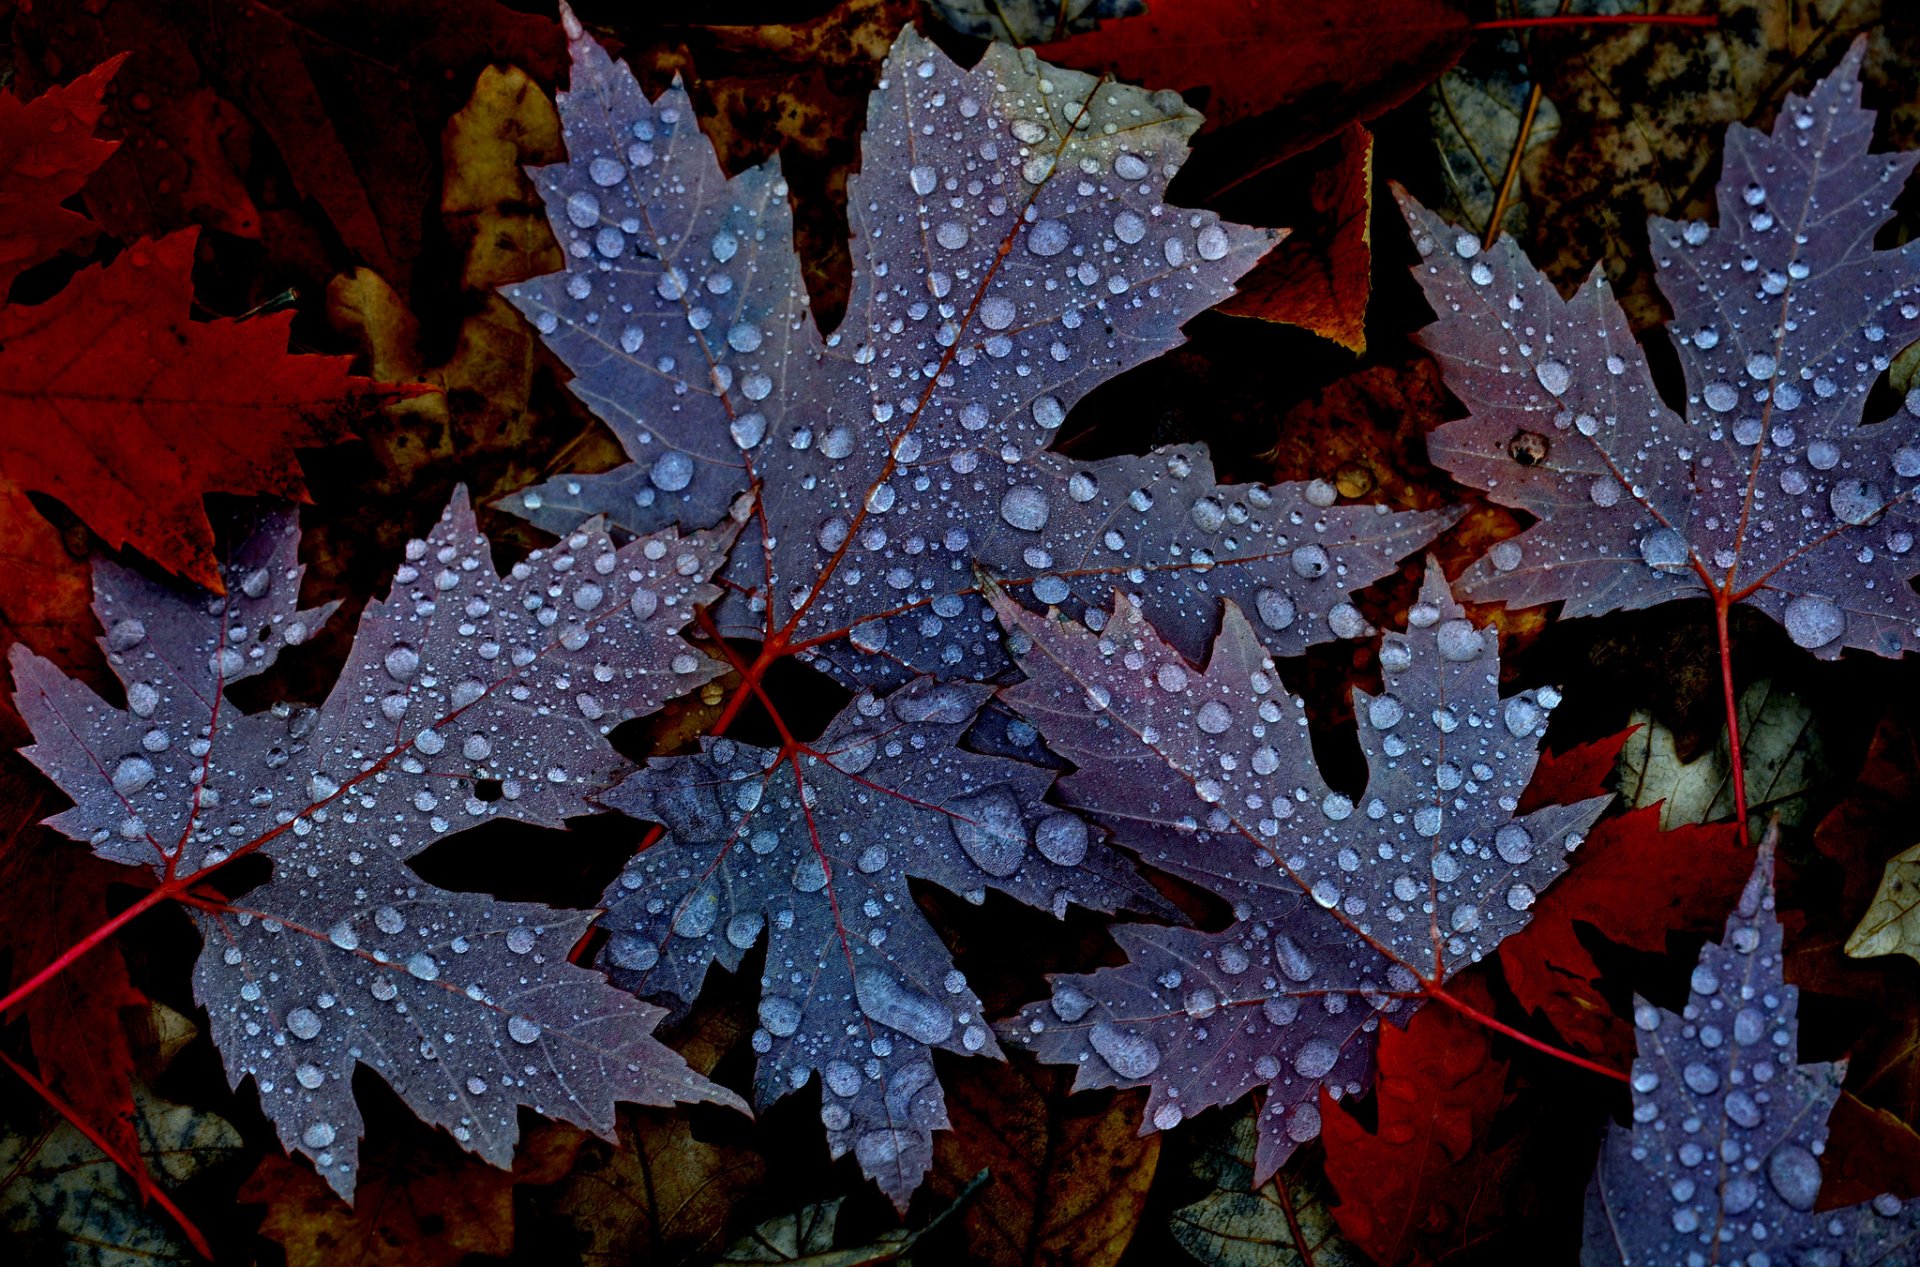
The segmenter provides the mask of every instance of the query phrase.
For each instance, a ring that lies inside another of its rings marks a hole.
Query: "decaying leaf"
[[[1135,16],[1145,11],[1143,0],[930,0],[929,6],[941,20],[956,31],[979,39],[1003,41],[1018,45],[1038,44],[1095,29],[1103,21]]]
[[[1295,226],[1286,239],[1241,281],[1239,291],[1219,306],[1224,312],[1300,326],[1358,353],[1366,348],[1365,320],[1371,285],[1371,215],[1373,207],[1373,141],[1366,128],[1355,124],[1289,167],[1287,180],[1302,191],[1303,213],[1285,220]]]
[[[1565,869],[1567,855],[1611,798],[1605,795],[1516,815],[1557,690],[1545,687],[1499,698],[1497,636],[1466,621],[1433,564],[1404,634],[1388,634],[1381,652],[1383,693],[1353,693],[1370,780],[1359,796],[1328,788],[1314,762],[1301,702],[1286,695],[1246,616],[1231,603],[1204,671],[1193,668],[1123,595],[1100,632],[998,600],[1027,679],[1002,696],[1077,768],[1058,785],[1066,802],[1109,824],[1148,864],[1202,884],[1233,904],[1236,923],[1220,932],[1125,923],[1114,932],[1129,962],[1091,974],[1054,976],[1052,998],[1002,1025],[1002,1035],[1050,1061],[1078,1066],[1077,1086],[1148,1086],[1151,1125],[1168,1130],[1188,1115],[1265,1088],[1254,1179],[1264,1182],[1298,1146],[1320,1134],[1322,1089],[1357,1095],[1372,1082],[1375,1033],[1383,1023],[1402,1024],[1432,991],[1525,926],[1539,893]]]
[[[137,1182],[69,1123],[61,1122],[47,1130],[25,1134],[9,1129],[0,1139],[0,1215],[21,1261],[83,1267],[150,1267],[156,1263],[196,1263],[202,1259],[160,1209],[143,1201]],[[143,1087],[136,1089],[134,1123],[142,1158],[171,1186],[177,1186],[240,1155],[244,1147],[239,1131],[218,1115],[166,1100]]]
[[[1258,1185],[1254,1180],[1258,1128],[1255,1113],[1236,1117],[1193,1158],[1193,1176],[1215,1190],[1172,1213],[1169,1230],[1182,1247],[1204,1267],[1359,1267],[1367,1260],[1343,1240],[1328,1207],[1324,1177],[1298,1160]]]
[[[115,708],[24,647],[13,648],[14,702],[37,738],[26,753],[76,804],[48,822],[109,861],[151,869],[161,880],[201,875],[254,851],[274,862],[273,878],[227,907],[194,911],[204,944],[193,980],[233,1083],[250,1076],[286,1147],[306,1153],[338,1193],[353,1194],[362,1124],[350,1082],[361,1064],[381,1074],[414,1111],[496,1166],[511,1162],[522,1103],[607,1134],[615,1101],[732,1100],[650,1037],[660,1015],[567,959],[592,917],[422,883],[406,860],[443,835],[497,817],[557,826],[625,768],[604,734],[720,671],[675,635],[703,601],[731,533],[660,534],[616,548],[596,524],[499,575],[462,495],[427,539],[410,544],[387,598],[367,605],[345,667],[325,704],[245,714],[223,697],[228,686],[269,667],[332,611],[298,609],[297,520],[277,510],[237,533],[221,597],[161,584],[103,559],[95,562],[95,608],[127,705]]]
[[[115,151],[115,142],[93,137],[94,128],[103,111],[106,88],[126,56],[113,57],[66,85],[50,89],[28,102],[11,93],[0,92],[0,209],[4,209],[4,236],[0,236],[0,302],[19,274],[95,231],[96,226],[87,218],[61,205],[80,190],[88,175]]]
[[[283,1247],[287,1267],[325,1267],[349,1261],[360,1267],[457,1267],[472,1255],[506,1255],[514,1246],[516,1185],[551,1183],[571,1168],[587,1136],[570,1127],[547,1123],[529,1136],[508,1172],[479,1164],[448,1140],[418,1132],[378,1142],[365,1153],[354,1205],[346,1205],[318,1175],[287,1157],[268,1154],[240,1189],[239,1201],[266,1203],[260,1234]]]
[[[1539,519],[1518,538],[1498,544],[1461,579],[1466,596],[1523,606],[1561,600],[1565,616],[1590,615],[1712,593],[1754,605],[1781,622],[1794,642],[1826,659],[1851,646],[1891,656],[1920,643],[1920,599],[1907,584],[1916,518],[1909,501],[1920,471],[1920,397],[1913,396],[1884,423],[1862,418],[1869,392],[1895,352],[1920,333],[1920,243],[1878,252],[1872,241],[1920,154],[1868,154],[1874,116],[1859,106],[1861,45],[1807,97],[1790,97],[1770,133],[1730,128],[1715,225],[1654,219],[1652,243],[1688,392],[1684,415],[1673,413],[1657,393],[1649,367],[1604,279],[1595,275],[1569,301],[1507,240],[1483,253],[1478,239],[1407,202],[1423,262],[1416,272],[1440,320],[1421,333],[1471,414],[1432,433],[1434,459],[1463,482]]]
[[[1845,946],[1846,954],[1856,958],[1868,958],[1891,954],[1906,954],[1920,962],[1920,844],[1887,861],[1878,891]]]
[[[1700,1262],[1825,1262],[1840,1267],[1892,1267],[1909,1262],[1920,1239],[1920,1207],[1887,1195],[1846,1209],[1817,1212],[1828,1115],[1839,1095],[1840,1067],[1829,1063],[1797,1064],[1798,992],[1783,977],[1781,928],[1775,915],[1771,832],[1721,943],[1705,945],[1691,979],[1689,1000],[1678,1016],[1641,999],[1634,1010],[1640,1050],[1632,1071],[1633,1126],[1610,1128],[1588,1197],[1582,1267]]]
[[[1751,684],[1740,696],[1737,711],[1750,828],[1759,833],[1774,813],[1788,829],[1803,824],[1816,806],[1813,796],[1829,772],[1825,738],[1816,725],[1814,710],[1802,696],[1769,680]],[[1636,808],[1660,805],[1659,824],[1663,832],[1687,825],[1727,821],[1735,816],[1729,748],[1724,728],[1714,748],[1688,760],[1678,754],[1674,733],[1645,708],[1631,715],[1636,729],[1621,749],[1617,781],[1623,801]]]
[[[1111,1267],[1122,1259],[1133,1239],[1157,1171],[1161,1138],[1136,1131],[1137,1107],[1126,1094],[1071,1095],[1067,1071],[1023,1061],[970,1062],[963,1074],[948,1077],[947,1104],[954,1128],[935,1137],[930,1191],[951,1199],[966,1191],[983,1171],[989,1179],[979,1198],[968,1202],[960,1217],[968,1261],[988,1267]]]

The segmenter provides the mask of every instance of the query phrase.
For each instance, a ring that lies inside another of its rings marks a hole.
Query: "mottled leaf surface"
[[[763,935],[768,943],[754,1047],[759,1054],[755,1099],[763,1106],[821,1076],[822,1121],[835,1157],[852,1149],[865,1172],[902,1207],[932,1162],[931,1132],[949,1124],[930,1051],[999,1054],[981,1004],[908,892],[911,877],[980,901],[988,887],[1061,915],[1070,901],[1102,910],[1159,905],[1128,863],[1078,817],[1043,802],[1053,771],[965,750],[959,743],[989,695],[987,687],[916,680],[885,698],[861,695],[812,744],[789,753],[710,738],[697,756],[657,759],[601,798],[605,804],[666,827],[669,835],[633,859],[603,898],[610,937],[602,962],[618,985],[685,1005],[697,994],[710,964],[734,970]]]
[[[1231,603],[1204,671],[1189,664],[1123,596],[1102,631],[1000,602],[1028,679],[1003,695],[1076,770],[1059,782],[1064,801],[1109,824],[1147,863],[1204,885],[1232,903],[1237,922],[1220,933],[1139,923],[1115,928],[1128,963],[1090,974],[1055,976],[1051,1001],[1030,1006],[1002,1032],[1046,1060],[1079,1065],[1078,1086],[1148,1086],[1151,1124],[1168,1130],[1188,1115],[1265,1087],[1255,1179],[1263,1181],[1320,1128],[1319,1091],[1358,1095],[1373,1079],[1374,1034],[1385,1016],[1403,1022],[1428,991],[1526,925],[1535,896],[1564,869],[1566,854],[1611,798],[1605,796],[1516,814],[1556,692],[1547,687],[1499,698],[1496,635],[1467,621],[1433,564],[1405,632],[1387,634],[1381,655],[1383,694],[1353,693],[1370,781],[1357,798],[1327,786],[1314,763],[1302,703],[1286,695],[1246,616]]]
[[[352,1196],[363,1127],[350,1082],[360,1064],[380,1074],[416,1113],[495,1165],[510,1163],[521,1104],[608,1133],[615,1101],[731,1100],[650,1037],[660,1013],[567,961],[592,915],[441,890],[420,880],[406,860],[443,836],[501,817],[558,828],[626,770],[605,733],[720,672],[676,635],[703,601],[731,533],[659,534],[617,548],[595,523],[498,576],[462,493],[427,539],[413,542],[386,598],[369,604],[338,682],[323,705],[245,714],[222,696],[228,685],[266,669],[284,648],[302,642],[330,610],[298,611],[297,521],[285,512],[267,514],[224,567],[224,597],[166,587],[104,560],[95,563],[96,604],[109,663],[125,690],[125,707],[110,705],[25,648],[14,648],[15,702],[37,739],[25,753],[76,803],[50,823],[109,860],[185,877],[254,850],[273,860],[273,877],[226,908],[194,908],[204,943],[193,981],[232,1082],[249,1076],[287,1148],[306,1153],[337,1192]]]
[[[1518,605],[1564,601],[1566,615],[1591,615],[1719,590],[1782,621],[1794,641],[1828,659],[1850,646],[1893,656],[1920,644],[1920,602],[1908,585],[1916,519],[1911,497],[1920,473],[1920,395],[1911,394],[1885,422],[1863,419],[1869,393],[1896,353],[1920,334],[1920,244],[1876,251],[1873,241],[1920,154],[1869,154],[1874,114],[1859,107],[1860,44],[1807,97],[1789,97],[1770,134],[1737,125],[1729,129],[1715,224],[1652,220],[1651,242],[1685,384],[1685,412],[1669,409],[1606,281],[1597,274],[1566,300],[1509,240],[1482,252],[1477,238],[1406,202],[1423,261],[1416,271],[1440,320],[1422,334],[1471,416],[1432,433],[1433,458],[1458,479],[1540,519],[1520,537],[1497,546],[1461,579],[1469,597]]]
[[[1276,236],[1161,201],[1201,118],[1178,99],[1044,65],[1027,52],[996,45],[968,72],[908,29],[894,46],[869,108],[861,168],[848,190],[855,272],[846,321],[824,339],[808,317],[783,185],[775,163],[725,179],[679,88],[651,102],[594,41],[575,34],[573,88],[561,101],[569,159],[535,174],[569,267],[507,292],[576,374],[575,388],[618,434],[633,462],[601,476],[560,476],[507,506],[561,532],[592,511],[634,530],[713,523],[737,493],[757,490],[759,543],[737,550],[726,576],[739,590],[719,612],[726,633],[815,650],[844,681],[885,687],[920,673],[981,680],[1007,668],[998,630],[977,591],[977,565],[1041,602],[1102,602],[1114,583],[1136,587],[1165,632],[1196,657],[1214,630],[1222,593],[1261,603],[1277,654],[1365,629],[1345,598],[1431,538],[1453,513],[1398,514],[1314,498],[1305,485],[1220,487],[1204,454],[1181,448],[1087,464],[1046,451],[1073,404],[1098,384],[1182,342],[1181,323],[1225,297]]]
[[[1840,1094],[1842,1064],[1796,1064],[1798,991],[1783,978],[1782,931],[1774,912],[1771,844],[1763,850],[1721,942],[1705,945],[1691,979],[1689,999],[1679,1016],[1640,999],[1635,1008],[1639,1052],[1632,1069],[1633,1125],[1611,1127],[1588,1196],[1582,1266],[1786,1263],[1846,1267],[1910,1263],[1920,1243],[1920,1207],[1886,1195],[1862,1205],[1816,1213],[1829,1115]]]

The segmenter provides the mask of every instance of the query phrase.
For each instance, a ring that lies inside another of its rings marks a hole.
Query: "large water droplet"
[[[1826,598],[1812,595],[1801,595],[1789,601],[1783,612],[1783,623],[1793,641],[1802,648],[1815,649],[1826,646],[1842,636],[1846,627],[1846,617],[1842,609]]]
[[[856,997],[862,1012],[876,1022],[928,1045],[940,1043],[952,1032],[954,1021],[952,1014],[938,1002],[882,972],[867,969],[856,977]]]
[[[1002,499],[1000,507],[1001,516],[1009,525],[1025,531],[1038,532],[1044,528],[1050,518],[1050,503],[1045,493],[1036,486],[1022,485],[1009,489]]]
[[[1103,1021],[1094,1025],[1089,1033],[1089,1041],[1095,1052],[1123,1079],[1136,1080],[1148,1077],[1161,1063],[1161,1052],[1153,1040],[1145,1035],[1124,1030],[1111,1023]]]
[[[1018,803],[1009,792],[996,789],[949,801],[946,807],[952,833],[968,857],[985,872],[996,877],[1009,877],[1018,870],[1029,842]]]

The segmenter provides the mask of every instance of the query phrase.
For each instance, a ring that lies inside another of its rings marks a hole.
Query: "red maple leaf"
[[[1097,29],[1035,50],[1048,62],[1183,91],[1198,90],[1211,127],[1275,110],[1273,125],[1286,131],[1275,156],[1301,152],[1338,134],[1353,121],[1372,118],[1413,95],[1460,57],[1473,35],[1464,7],[1458,0],[1384,0],[1368,5],[1249,4],[1244,0],[1157,0],[1144,15],[1104,23]]]
[[[1741,846],[1735,822],[1660,830],[1657,804],[1599,822],[1574,856],[1567,875],[1541,898],[1529,927],[1503,944],[1498,957],[1508,985],[1523,1008],[1538,1012],[1572,1045],[1623,1066],[1633,1057],[1633,1037],[1626,1022],[1599,990],[1603,971],[1579,930],[1583,924],[1618,945],[1651,953],[1665,952],[1669,932],[1713,932],[1732,906],[1751,867],[1751,853]],[[1521,811],[1602,793],[1629,731],[1543,758],[1521,804]]]
[[[1507,1097],[1509,1065],[1493,1056],[1490,1031],[1451,1008],[1423,1008],[1403,1030],[1389,1024],[1381,1026],[1376,1081],[1377,1126],[1371,1131],[1340,1102],[1322,1091],[1322,1133],[1326,1148],[1325,1173],[1341,1197],[1334,1214],[1346,1236],[1379,1263],[1432,1262],[1429,1241],[1460,1244],[1478,1237],[1477,1222],[1498,1217],[1503,1201],[1481,1199],[1484,1189],[1501,1184],[1519,1150],[1515,1137],[1490,1147],[1484,1143],[1488,1128]],[[1455,992],[1476,1007],[1491,1011],[1494,1001],[1476,976],[1461,980]]]
[[[5,295],[19,274],[97,229],[89,219],[61,205],[80,190],[89,175],[115,151],[118,143],[93,137],[94,126],[103,112],[105,89],[127,55],[121,53],[69,84],[51,89],[28,103],[0,92],[0,212],[5,218],[5,235],[0,237],[0,298]]]
[[[291,312],[244,320],[190,321],[195,229],[135,244],[108,265],[87,269],[45,304],[0,308],[0,402],[9,422],[4,474],[20,487],[57,496],[113,547],[131,544],[162,565],[213,589],[220,584],[212,558],[213,535],[201,501],[209,491],[306,499],[295,448],[332,443],[347,436],[344,407],[374,386],[347,373],[348,358],[286,354]]]

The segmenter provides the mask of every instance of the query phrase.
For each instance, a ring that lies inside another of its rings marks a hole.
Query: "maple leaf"
[[[1272,111],[1268,126],[1279,133],[1277,154],[1301,152],[1341,132],[1348,124],[1377,115],[1404,101],[1460,57],[1473,37],[1465,6],[1456,0],[1387,0],[1361,7],[1332,3],[1250,5],[1237,0],[1161,0],[1142,16],[1110,23],[1039,50],[1049,59],[1084,70],[1099,70],[1202,94],[1212,118],[1220,125]]]
[[[1522,1139],[1487,1140],[1493,1121],[1508,1098],[1509,1064],[1495,1057],[1488,1030],[1454,1011],[1424,1008],[1403,1030],[1389,1025],[1380,1032],[1376,1089],[1377,1123],[1371,1130],[1332,1097],[1322,1098],[1321,1113],[1326,1152],[1325,1175],[1340,1197],[1333,1213],[1345,1235],[1379,1264],[1443,1261],[1444,1248],[1480,1243],[1511,1218],[1503,1200],[1487,1198],[1511,1181],[1522,1152]],[[1476,980],[1467,998],[1489,1010],[1494,1000]]]
[[[355,262],[367,264],[406,287],[439,185],[433,178],[441,124],[461,104],[475,74],[492,62],[514,62],[548,83],[558,71],[560,41],[553,19],[490,0],[450,5],[443,0],[394,0],[372,7],[347,0],[160,0],[87,12],[38,5],[15,13],[11,28],[18,72],[26,82],[42,86],[69,66],[90,65],[124,49],[136,50],[113,84],[107,132],[124,143],[86,184],[88,209],[110,232],[125,239],[158,235],[196,224],[263,242],[274,255],[303,255],[310,247],[285,243],[286,182],[316,205]]]
[[[998,40],[1016,44],[1034,44],[1096,29],[1100,22],[1139,15],[1147,10],[1141,0],[930,0],[929,6],[939,19],[957,32],[984,40]]]
[[[902,1209],[932,1161],[932,1132],[949,1124],[930,1050],[999,1055],[980,1002],[915,903],[906,882],[915,877],[980,902],[989,888],[1062,916],[1069,902],[1102,910],[1166,908],[1081,818],[1044,803],[1054,772],[959,746],[991,691],[985,686],[916,680],[883,698],[864,693],[844,710],[818,739],[787,754],[725,739],[705,738],[700,755],[657,759],[598,799],[614,809],[666,826],[667,836],[635,857],[601,899],[610,936],[602,961],[613,981],[643,994],[690,1004],[711,964],[734,971],[764,934],[768,941],[758,1014],[756,1100],[764,1106],[822,1076],[822,1118],[835,1157],[851,1149],[863,1168]]]
[[[44,304],[0,307],[0,393],[10,423],[4,472],[19,487],[58,496],[111,546],[133,545],[163,566],[211,589],[220,585],[202,496],[209,491],[302,499],[306,493],[294,448],[332,443],[347,434],[336,414],[374,385],[347,373],[348,358],[285,354],[293,313],[283,312],[246,320],[191,321],[192,270],[196,229],[134,244],[109,264],[86,269]]]
[[[1774,913],[1772,838],[1768,837],[1721,942],[1705,945],[1693,974],[1688,1002],[1678,1016],[1639,999],[1635,1009],[1639,1053],[1632,1070],[1633,1126],[1611,1126],[1588,1195],[1582,1264],[1817,1262],[1853,1267],[1910,1262],[1920,1235],[1920,1208],[1886,1195],[1855,1207],[1817,1212],[1828,1116],[1840,1094],[1841,1064],[1796,1064],[1798,990],[1784,981],[1781,927]]]
[[[0,93],[0,206],[6,209],[4,239],[0,239],[0,298],[4,298],[19,274],[95,230],[91,220],[61,205],[81,188],[88,175],[116,150],[115,142],[95,138],[92,132],[104,109],[103,94],[126,55],[122,53],[68,84],[50,89],[27,103],[8,93]]]
[[[1874,114],[1859,107],[1860,43],[1807,97],[1789,96],[1771,134],[1733,125],[1718,191],[1719,225],[1652,220],[1651,242],[1688,393],[1684,416],[1668,408],[1604,278],[1594,275],[1567,301],[1509,240],[1489,249],[1403,198],[1424,261],[1416,271],[1440,320],[1421,334],[1471,415],[1432,432],[1434,459],[1458,479],[1540,520],[1518,538],[1499,544],[1461,578],[1467,597],[1522,606],[1563,600],[1563,615],[1581,616],[1710,594],[1754,605],[1782,622],[1796,643],[1827,659],[1849,646],[1893,656],[1920,644],[1920,599],[1907,584],[1916,518],[1909,499],[1920,471],[1920,393],[1886,422],[1863,422],[1867,395],[1895,352],[1920,334],[1920,243],[1878,252],[1872,241],[1920,154],[1868,154]]]
[[[1198,882],[1234,904],[1235,924],[1220,932],[1127,923],[1114,932],[1129,962],[1090,974],[1054,976],[1051,1002],[1030,1005],[1001,1032],[1048,1061],[1079,1064],[1078,1086],[1148,1086],[1151,1125],[1168,1130],[1188,1115],[1265,1086],[1255,1181],[1264,1182],[1299,1144],[1319,1134],[1321,1088],[1357,1094],[1372,1080],[1372,1035],[1385,1017],[1401,1020],[1460,968],[1485,956],[1529,921],[1529,909],[1611,797],[1516,814],[1556,692],[1547,687],[1499,698],[1497,636],[1466,621],[1432,562],[1406,633],[1385,636],[1382,694],[1353,693],[1370,782],[1358,797],[1329,788],[1315,767],[1300,701],[1287,697],[1246,615],[1230,603],[1205,670],[1194,669],[1123,596],[1100,632],[998,600],[1000,614],[1025,645],[1016,658],[1028,678],[1002,694],[1076,770],[1059,782],[1064,802],[1112,826],[1147,864]]]
[[[267,512],[225,565],[225,596],[180,592],[103,559],[95,562],[95,610],[126,707],[112,706],[22,646],[12,650],[16,705],[36,736],[26,753],[75,803],[48,823],[110,861],[146,867],[176,888],[247,852],[272,860],[273,878],[228,905],[193,905],[204,943],[193,980],[233,1083],[251,1075],[284,1143],[310,1156],[335,1191],[352,1196],[363,1124],[350,1087],[357,1065],[379,1072],[414,1111],[496,1166],[510,1163],[521,1104],[608,1134],[615,1100],[731,1099],[650,1037],[661,1014],[567,960],[593,915],[442,890],[421,881],[406,860],[442,836],[498,817],[557,827],[624,771],[604,734],[721,671],[674,635],[703,601],[732,532],[655,535],[618,548],[593,524],[498,576],[462,493],[426,540],[412,542],[389,595],[365,608],[346,665],[324,704],[244,714],[222,697],[228,685],[260,672],[311,634],[332,609],[298,610],[297,523],[288,512]]]
[[[869,109],[861,171],[849,188],[856,271],[847,322],[824,341],[808,317],[780,172],[774,163],[725,178],[678,88],[653,101],[570,17],[575,71],[560,105],[570,161],[535,171],[569,269],[506,291],[576,375],[572,388],[614,429],[634,461],[603,475],[564,475],[506,504],[557,532],[593,512],[633,530],[714,522],[743,490],[757,489],[763,548],[737,551],[726,577],[739,590],[718,613],[722,632],[815,652],[853,685],[894,685],[918,672],[985,679],[1007,666],[973,574],[977,563],[1044,602],[1101,602],[1116,579],[1137,587],[1166,635],[1197,656],[1212,632],[1222,594],[1259,611],[1276,655],[1366,628],[1346,597],[1432,537],[1456,512],[1394,515],[1374,506],[1336,506],[1330,485],[1218,486],[1205,453],[1187,448],[1082,463],[1045,451],[1071,405],[1099,382],[1180,342],[1179,323],[1223,297],[1274,236],[1160,201],[1201,118],[1173,98],[1045,66],[1027,52],[996,46],[966,72],[909,29],[894,46]]]

